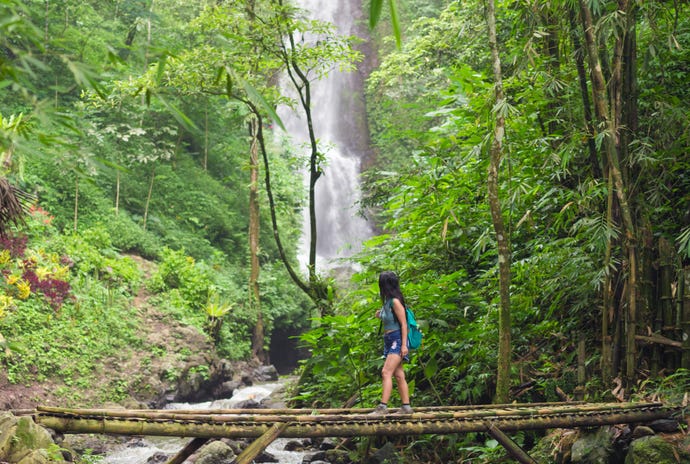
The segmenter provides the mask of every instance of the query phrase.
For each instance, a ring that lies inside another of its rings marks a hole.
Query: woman
[[[394,272],[386,271],[379,275],[379,288],[383,307],[376,312],[376,316],[382,320],[384,331],[384,353],[385,361],[382,370],[382,397],[380,403],[371,414],[385,414],[388,409],[388,404],[393,388],[392,380],[395,376],[402,405],[396,413],[409,414],[413,412],[410,403],[409,391],[403,367],[403,361],[409,361],[408,356],[409,351],[407,345],[407,326],[405,306],[405,301],[400,288],[398,276]]]

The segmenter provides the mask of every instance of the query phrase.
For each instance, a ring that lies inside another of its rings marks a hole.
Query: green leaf
[[[401,32],[397,10],[396,4],[396,0],[389,0],[389,7],[391,11],[391,20],[394,34],[396,41],[397,48],[401,50]]]
[[[263,108],[269,115],[279,126],[283,131],[286,131],[285,127],[281,119],[278,115],[275,110],[253,86],[240,77],[234,74],[235,79],[240,83],[247,94],[252,101]],[[229,69],[228,72],[232,72]]]
[[[370,28],[373,29],[379,21],[382,9],[383,0],[371,0],[370,7],[370,16],[369,20]]]

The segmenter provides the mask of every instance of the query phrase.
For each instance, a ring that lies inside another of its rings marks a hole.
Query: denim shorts
[[[390,354],[401,354],[401,347],[402,343],[401,332],[400,330],[396,330],[391,332],[384,334],[384,347],[383,356],[386,357]],[[408,355],[403,358],[404,361],[409,361]]]

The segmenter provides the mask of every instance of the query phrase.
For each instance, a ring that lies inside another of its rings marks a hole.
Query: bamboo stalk
[[[657,334],[653,334],[649,336],[636,335],[636,340],[651,343],[663,345],[674,348],[681,349],[683,345],[682,346],[682,342],[675,341],[661,335]]]
[[[302,422],[303,416],[293,417],[281,435],[286,438],[376,436],[486,432],[488,422],[503,431],[534,430],[539,429],[589,427],[627,423],[647,422],[672,416],[678,409],[654,407],[644,410],[621,410],[617,412],[578,414],[572,412],[528,417],[484,417],[469,419],[444,418],[434,417],[429,418],[419,417],[415,414],[405,418],[390,416],[351,416],[342,421],[328,420]],[[224,423],[172,422],[150,422],[126,419],[102,419],[48,416],[39,414],[35,419],[40,425],[65,433],[86,433],[217,438],[255,438],[264,434],[275,424],[250,422],[241,423],[231,422]]]
[[[263,434],[248,446],[237,458],[234,462],[234,464],[251,464],[256,457],[279,436],[285,430],[289,423],[284,423],[278,424],[276,423]]]
[[[181,450],[172,458],[168,460],[166,464],[180,464],[184,463],[187,458],[202,446],[210,440],[207,438],[201,438],[197,437],[192,440]]]
[[[519,462],[523,464],[537,464],[537,462],[532,458],[518,445],[498,428],[493,424],[487,424],[487,432],[500,443],[508,453],[511,456]]]
[[[690,369],[690,267],[685,267],[683,274],[683,291],[681,319],[682,339],[682,351],[681,366],[686,369]]]
[[[144,421],[148,420],[163,421],[186,421],[224,423],[266,423],[283,422],[297,420],[304,423],[330,421],[345,421],[365,418],[369,416],[363,413],[345,414],[281,414],[277,415],[263,414],[254,414],[254,410],[243,410],[245,413],[251,411],[251,414],[180,414],[167,412],[160,412],[117,410],[86,410],[39,407],[37,418],[53,415],[68,416],[75,419],[84,418],[99,420],[121,420]],[[577,414],[597,412],[602,413],[610,413],[658,406],[662,406],[658,403],[613,403],[572,405],[567,403],[560,403],[556,406],[530,407],[507,406],[500,408],[455,411],[451,410],[439,410],[427,412],[415,411],[413,417],[421,419],[439,420],[456,419],[479,419],[485,417],[531,417],[547,414]],[[294,410],[303,413],[309,410]]]
[[[374,408],[359,408],[291,409],[287,408],[267,409],[176,409],[172,410],[164,409],[132,409],[66,408],[46,406],[37,406],[36,411],[63,414],[88,415],[101,415],[117,417],[146,417],[150,415],[166,414],[183,415],[250,415],[254,416],[263,415],[327,415],[350,414],[365,414],[371,412]],[[416,406],[414,411],[421,412],[482,410],[487,409],[516,408],[526,408],[572,406],[585,405],[583,401],[546,402],[466,405],[452,406]],[[616,406],[621,403],[611,403]],[[605,402],[598,405],[605,405]]]

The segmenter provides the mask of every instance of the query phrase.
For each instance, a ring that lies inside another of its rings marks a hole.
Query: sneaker
[[[400,409],[399,410],[394,413],[396,414],[411,414],[414,412],[410,405],[402,405]]]
[[[380,404],[376,406],[376,408],[370,413],[368,414],[373,415],[380,415],[388,413],[388,409],[387,405]]]

